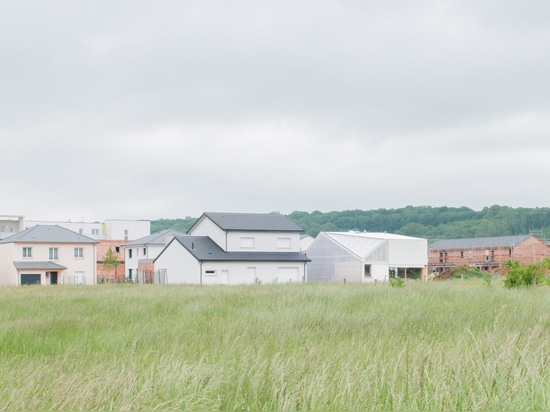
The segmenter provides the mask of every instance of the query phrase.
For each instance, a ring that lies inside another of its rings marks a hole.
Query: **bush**
[[[505,264],[508,268],[508,274],[504,281],[504,286],[508,288],[535,285],[542,285],[547,283],[547,278],[545,274],[545,268],[547,263],[543,262],[539,264],[534,264],[524,265],[517,261],[510,261]]]
[[[405,285],[405,280],[402,278],[397,277],[395,278],[391,278],[390,277],[389,282],[392,287],[404,287]]]

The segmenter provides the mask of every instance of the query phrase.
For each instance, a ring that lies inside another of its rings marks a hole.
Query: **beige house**
[[[56,225],[37,225],[15,234],[0,241],[0,286],[11,286],[37,284],[44,285],[67,284],[97,284],[96,263],[96,240]]]

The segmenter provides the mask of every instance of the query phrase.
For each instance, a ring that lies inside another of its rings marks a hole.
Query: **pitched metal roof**
[[[308,257],[299,252],[226,252],[220,247],[208,236],[176,236],[174,241],[178,242],[191,254],[199,261],[222,261],[259,262],[263,261],[276,262],[301,262],[303,263],[311,261]]]
[[[177,236],[182,236],[185,234],[173,229],[167,229],[162,231],[154,233],[149,235],[123,244],[122,247],[141,245],[161,245],[165,244],[166,237]]]
[[[242,213],[241,213],[205,212],[189,230],[188,233],[190,233],[195,225],[204,218],[208,218],[223,230],[228,231],[253,231],[298,232],[303,232],[303,229],[290,220],[287,216],[279,214]]]
[[[98,241],[57,225],[36,225],[8,237],[0,241],[0,243],[34,243],[32,242],[41,243],[98,243]]]
[[[15,261],[13,263],[17,270],[66,270],[66,267],[50,261]]]
[[[440,240],[436,241],[429,246],[431,250],[456,249],[471,249],[482,248],[505,247],[513,247],[529,238],[531,235],[514,235],[512,236],[486,237],[478,238],[448,239]]]

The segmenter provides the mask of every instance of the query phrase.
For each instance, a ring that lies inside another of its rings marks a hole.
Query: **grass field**
[[[410,282],[404,289],[383,285],[294,284],[227,287],[110,285],[86,287],[28,287],[0,289],[0,410],[105,410],[130,411],[181,410],[400,410],[550,410],[550,289],[545,287],[509,290],[497,285],[488,287],[480,281],[456,281],[436,283]]]

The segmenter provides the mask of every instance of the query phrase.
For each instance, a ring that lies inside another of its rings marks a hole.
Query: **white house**
[[[24,230],[0,241],[0,286],[35,284],[47,285],[62,284],[93,284],[97,283],[96,266],[96,240],[55,225],[37,225]]]
[[[176,230],[171,229],[167,229],[123,244],[121,245],[124,250],[125,262],[126,278],[132,280],[136,280],[140,269],[140,261],[152,260],[157,257],[167,244],[167,238],[171,239],[175,236],[183,236],[184,234]]]
[[[307,256],[312,260],[308,266],[307,281],[346,281],[353,282],[386,281],[391,277],[415,278],[426,279],[428,259],[428,247],[426,239],[417,238],[386,233],[346,232],[320,232],[307,250]]]
[[[202,215],[189,230],[187,236],[177,236],[172,239],[154,261],[154,267],[160,278],[168,283],[219,284],[302,282],[305,278],[306,265],[309,260],[300,250],[300,234],[303,230],[285,216],[277,214],[221,213],[210,212]]]

